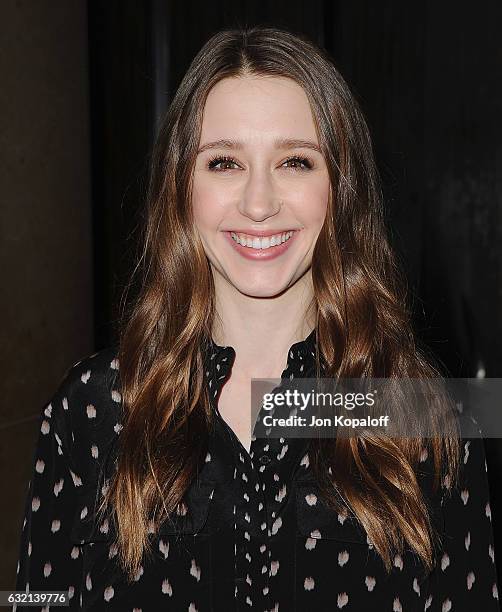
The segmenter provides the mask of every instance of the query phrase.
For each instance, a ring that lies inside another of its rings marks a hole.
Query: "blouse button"
[[[263,465],[269,464],[271,461],[271,459],[268,454],[267,456],[266,454],[259,457],[259,462]]]

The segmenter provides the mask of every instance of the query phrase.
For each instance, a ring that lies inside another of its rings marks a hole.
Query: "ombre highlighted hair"
[[[111,510],[116,516],[118,556],[131,581],[149,547],[149,524],[159,525],[178,506],[205,456],[212,412],[204,383],[201,343],[210,336],[216,314],[213,275],[194,225],[191,206],[191,187],[206,97],[211,89],[221,79],[254,76],[291,78],[304,89],[310,103],[320,146],[330,175],[331,193],[324,225],[318,237],[312,258],[313,300],[318,341],[317,374],[323,361],[326,377],[438,377],[438,370],[415,341],[408,309],[406,283],[390,247],[384,222],[382,196],[367,125],[356,101],[328,54],[303,36],[275,28],[258,26],[220,31],[210,38],[192,61],[165,115],[154,147],[138,261],[125,295],[139,273],[139,293],[124,307],[119,328],[119,360],[124,419],[119,437],[116,471],[109,483],[99,511]],[[437,487],[443,474],[456,475],[459,451],[456,436],[440,430],[429,440],[367,436],[312,440],[308,455],[325,499],[335,509],[342,498],[363,526],[388,570],[394,555],[407,544],[429,569],[434,564],[434,532],[415,469],[425,445],[433,455]]]

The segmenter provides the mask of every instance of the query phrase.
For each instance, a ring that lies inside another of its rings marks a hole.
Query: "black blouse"
[[[94,502],[107,483],[107,461],[122,427],[117,351],[110,347],[91,355],[72,366],[48,405],[43,410],[22,529],[16,590],[70,590],[70,608],[87,610],[205,612],[224,612],[250,610],[273,612],[376,611],[493,612],[499,610],[491,519],[483,444],[481,439],[462,440],[461,484],[441,506],[440,496],[428,498],[442,541],[436,568],[427,574],[409,549],[394,558],[391,574],[387,573],[370,540],[349,511],[338,514],[323,503],[309,464],[309,439],[252,439],[249,454],[217,410],[218,393],[229,376],[236,350],[211,343],[204,348],[205,374],[216,419],[205,460],[172,521],[166,521],[156,534],[151,532],[155,557],[144,562],[132,583],[127,583],[118,566],[114,524],[93,522]],[[314,377],[315,329],[306,339],[291,346],[282,378]],[[424,451],[419,475],[427,497],[431,461]]]

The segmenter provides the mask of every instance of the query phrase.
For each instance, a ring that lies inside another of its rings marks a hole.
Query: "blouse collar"
[[[314,328],[305,339],[292,344],[288,350],[287,365],[280,378],[306,377],[315,362],[315,356],[317,344],[317,337],[316,328]],[[228,345],[225,346],[219,345],[211,337],[203,346],[203,355],[206,374],[212,378],[217,386],[222,386],[235,360],[236,352],[232,346]]]

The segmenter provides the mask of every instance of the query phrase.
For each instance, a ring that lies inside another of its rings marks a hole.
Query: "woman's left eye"
[[[293,162],[301,164],[302,164],[306,167],[295,167],[291,169],[298,170],[307,170],[311,169],[313,165],[312,161],[308,158],[304,157],[295,156],[293,157],[289,158],[283,163],[288,163]]]

